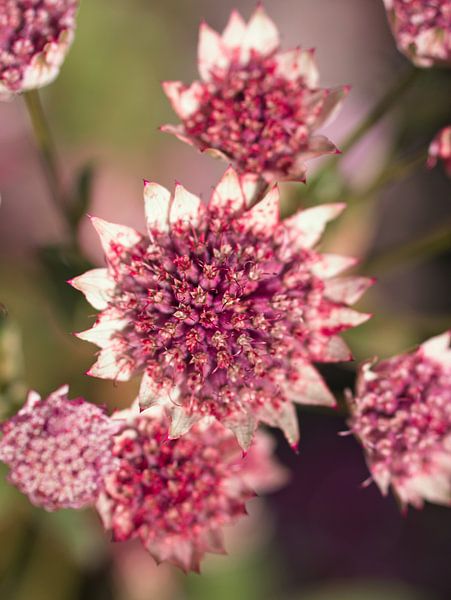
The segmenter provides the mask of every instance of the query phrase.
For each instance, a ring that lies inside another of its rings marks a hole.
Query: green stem
[[[32,124],[34,135],[49,188],[52,200],[55,207],[62,217],[65,223],[69,223],[68,210],[66,206],[58,162],[56,149],[48,122],[45,116],[38,90],[31,90],[24,93],[24,98],[29,115]]]
[[[340,147],[342,154],[346,153],[358,142],[379,122],[381,118],[385,116],[397,102],[404,93],[413,83],[417,78],[421,70],[414,67],[410,67],[404,76],[398,79],[395,84],[379,101],[373,108],[367,116],[353,131]],[[331,168],[335,167],[341,155],[336,155],[329,159],[326,164],[317,174],[312,180],[308,186],[308,191],[311,192],[318,186],[324,176]]]
[[[362,273],[370,273],[374,275],[383,274],[392,270],[408,264],[418,264],[435,256],[438,256],[451,249],[451,221],[445,224],[440,226],[420,239],[405,244],[397,245],[382,252],[364,263],[361,268]]]

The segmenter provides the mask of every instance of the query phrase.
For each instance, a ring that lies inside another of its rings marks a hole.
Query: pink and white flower
[[[198,63],[201,79],[188,86],[177,80],[165,82],[163,88],[182,124],[177,126],[165,125],[161,130],[174,134],[181,140],[233,163],[238,172],[252,174],[272,183],[277,180],[304,180],[307,160],[323,155],[337,152],[335,145],[325,137],[314,133],[336,112],[341,101],[348,91],[347,85],[332,89],[318,87],[319,76],[313,50],[295,49],[281,52],[278,29],[259,4],[247,25],[237,11],[233,11],[224,32],[220,35],[205,23],[201,23],[198,51]]]
[[[26,403],[18,413],[1,425],[0,459],[11,468],[7,479],[27,496],[32,504],[52,511],[63,508],[80,508],[94,504],[102,486],[104,478],[116,465],[112,452],[112,437],[119,427],[119,422],[111,420],[103,409],[80,398],[68,400],[68,386],[63,386],[43,401],[35,391],[30,392]]]
[[[451,65],[451,3],[447,0],[384,0],[389,21],[399,49],[404,54],[416,65],[420,67],[430,67],[434,65]]]
[[[444,162],[443,163],[445,170],[448,176],[451,177],[451,126],[447,126],[440,130],[431,143],[429,149],[429,154],[427,163],[429,168],[435,167],[438,161]]]
[[[273,186],[260,203],[248,208],[256,187],[229,167],[214,190],[207,206],[180,185],[176,186],[174,195],[156,183],[144,182],[147,235],[143,235],[131,228],[92,218],[106,255],[107,267],[92,270],[70,281],[101,313],[93,328],[78,334],[79,338],[92,342],[101,348],[97,361],[87,374],[123,382],[136,374],[143,374],[139,396],[142,408],[158,403],[169,404],[172,416],[170,437],[175,438],[186,433],[202,416],[213,416],[234,432],[243,448],[248,448],[259,421],[281,428],[292,445],[296,444],[299,436],[294,402],[334,406],[336,401],[311,363],[345,361],[352,357],[339,333],[365,321],[370,317],[349,308],[373,282],[369,278],[336,276],[357,262],[353,258],[320,253],[315,249],[327,222],[338,216],[344,208],[344,204],[328,204],[302,211],[280,223],[278,188]]]
[[[75,22],[78,0],[0,0],[0,97],[6,99],[17,93],[41,87],[51,83],[57,76],[74,36]]]
[[[375,364],[367,363],[363,365],[358,378],[355,397],[350,399],[351,418],[350,427],[363,446],[372,478],[385,496],[391,486],[403,506],[410,504],[418,508],[426,501],[447,505],[451,505],[451,351],[450,347],[451,333],[447,332],[424,343],[414,352],[393,357]]]
[[[127,423],[115,438],[113,453],[119,464],[119,468],[106,477],[104,490],[96,506],[106,528],[111,530],[115,542],[138,538],[157,562],[168,561],[187,571],[199,571],[200,562],[206,552],[224,553],[222,529],[246,514],[246,501],[253,497],[257,491],[278,487],[287,480],[285,471],[272,458],[272,444],[262,432],[258,432],[255,444],[244,459],[240,448],[232,434],[213,419],[205,419],[196,425],[182,439],[169,440],[169,418],[162,407],[153,407],[140,414],[131,410],[118,415],[122,419],[127,418]]]

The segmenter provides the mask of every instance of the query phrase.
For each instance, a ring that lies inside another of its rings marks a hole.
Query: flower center
[[[256,56],[245,66],[233,62],[225,76],[214,76],[213,82],[204,84],[203,96],[200,102],[200,108],[184,122],[188,134],[199,139],[204,146],[214,148],[233,158],[240,170],[258,173],[276,169],[284,173],[289,173],[298,152],[307,146],[309,129],[303,118],[304,112],[303,103],[310,94],[310,90],[303,84],[302,78],[291,81],[277,74],[275,59]]]

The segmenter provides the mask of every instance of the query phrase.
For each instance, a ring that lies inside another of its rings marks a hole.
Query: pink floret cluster
[[[397,356],[374,365],[368,364],[363,366],[357,383],[356,394],[350,403],[351,413],[350,427],[362,444],[372,476],[384,495],[391,487],[403,505],[411,504],[420,508],[425,500],[447,505],[451,505],[451,364],[450,333],[445,333],[424,343],[417,351]]]
[[[335,145],[325,137],[315,133],[335,111],[348,90],[347,85],[332,89],[320,88],[318,82],[319,77],[313,51],[299,49],[280,51],[279,31],[260,5],[247,24],[238,12],[234,11],[222,35],[203,23],[200,29],[198,62],[201,79],[188,86],[179,81],[164,82],[163,88],[182,122],[179,126],[168,125],[161,128],[203,151],[208,151],[233,163],[239,173],[251,173],[269,182],[286,179],[301,181],[305,179],[305,161],[325,154],[337,152]]]
[[[78,0],[0,0],[0,93],[4,95],[23,91],[50,83],[57,75],[73,37]]]
[[[253,433],[260,421],[281,428],[292,445],[299,439],[294,402],[334,406],[335,400],[312,363],[350,360],[350,351],[338,334],[365,321],[368,317],[349,308],[373,282],[368,278],[336,276],[356,261],[346,257],[318,253],[316,246],[328,221],[336,217],[345,206],[339,204],[323,206],[301,211],[282,223],[279,218],[279,192],[274,186],[255,207],[249,208],[248,200],[253,194],[233,169],[229,169],[214,190],[208,207],[178,184],[174,196],[157,184],[145,184],[147,235],[142,235],[132,229],[95,219],[94,224],[100,236],[106,256],[107,268],[90,271],[71,281],[94,306],[103,309],[94,328],[77,335],[100,346],[99,358],[88,374],[104,378],[125,380],[136,374],[143,374],[140,396],[141,406],[169,401],[174,416],[170,435],[176,437],[185,433],[202,416],[213,416],[233,431],[244,449],[250,445]]]
[[[68,388],[64,386],[45,399],[41,399],[35,392],[31,392],[25,405],[16,415],[1,425],[0,459],[10,467],[8,480],[28,497],[33,504],[51,511],[63,508],[81,508],[92,504],[96,501],[105,476],[116,466],[112,454],[112,435],[118,430],[118,423],[110,419],[103,409],[85,401],[81,398],[69,400],[67,396]]]
[[[245,458],[233,435],[218,423],[206,420],[193,427],[189,433],[177,440],[169,440],[169,419],[163,408],[154,407],[128,418],[127,424],[115,439],[113,453],[119,464],[118,469],[107,476],[104,490],[98,502],[97,507],[105,526],[112,531],[113,539],[119,542],[138,537],[157,562],[169,561],[186,571],[198,571],[201,559],[206,552],[225,553],[221,529],[246,514],[245,502],[255,495],[254,491],[276,487],[285,481],[286,473],[272,460],[272,445],[263,433],[259,433],[255,444]]]
[[[430,67],[436,64],[444,64],[451,65],[451,3],[447,0],[384,0],[385,5],[388,12],[389,20],[396,38],[398,48],[418,66],[423,67]]]

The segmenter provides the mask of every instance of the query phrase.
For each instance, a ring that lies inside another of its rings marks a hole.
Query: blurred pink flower
[[[374,366],[369,363],[363,365],[358,378],[355,397],[350,399],[351,416],[350,423],[351,429],[361,442],[372,477],[384,495],[388,493],[390,484],[404,507],[409,503],[418,508],[422,506],[425,500],[451,506],[451,351],[449,347],[451,334],[447,332],[424,343],[414,352],[397,356],[380,362]]]
[[[334,406],[335,400],[312,363],[351,360],[350,351],[338,334],[367,320],[369,316],[349,309],[373,281],[360,277],[334,277],[356,262],[353,258],[319,253],[314,249],[327,223],[342,212],[343,204],[324,205],[299,212],[284,222],[279,221],[279,192],[274,186],[254,208],[247,208],[256,187],[229,167],[213,192],[208,206],[201,205],[200,199],[177,184],[173,199],[170,192],[158,184],[146,182],[144,191],[148,236],[144,236],[133,229],[94,218],[93,223],[100,236],[108,268],[93,269],[71,281],[101,313],[94,327],[76,335],[101,347],[97,361],[88,373],[98,377],[123,381],[138,373],[144,373],[139,394],[142,407],[169,401],[172,415],[171,438],[183,435],[201,416],[214,416],[234,432],[243,448],[248,448],[259,421],[281,428],[292,445],[296,444],[299,436],[294,402]]]
[[[394,33],[399,50],[405,54],[414,64],[420,67],[430,67],[436,64],[446,64],[451,65],[451,3],[447,0],[384,0],[390,24]]]
[[[221,36],[205,23],[201,23],[198,56],[198,62],[201,79],[188,86],[179,81],[164,82],[163,88],[182,124],[177,126],[165,125],[162,130],[174,134],[181,140],[232,162],[239,173],[250,173],[263,178],[270,183],[276,180],[305,180],[305,161],[323,155],[337,152],[335,145],[323,136],[314,134],[336,110],[349,88],[345,86],[329,89],[318,87],[318,73],[313,50],[301,50],[279,51],[279,34],[276,27],[259,4],[247,25],[237,11],[232,12],[228,25]]]
[[[252,486],[263,488],[271,477],[270,488],[275,482],[282,483],[286,473],[273,461],[271,445],[256,443],[244,458],[234,436],[218,423],[209,419],[202,420],[183,437],[177,440],[169,440],[169,418],[162,407],[153,407],[140,414],[136,406],[136,413],[133,409],[117,414],[121,418],[129,421],[115,438],[113,454],[120,462],[119,468],[106,477],[104,492],[100,495],[97,507],[106,528],[111,529],[115,542],[139,538],[157,562],[168,561],[187,571],[199,571],[200,561],[206,552],[224,554],[222,528],[246,514],[245,502],[255,495]]]
[[[0,460],[10,466],[9,481],[28,497],[33,504],[51,511],[63,508],[79,508],[95,503],[105,475],[115,467],[112,451],[112,436],[118,429],[120,424],[107,416],[102,408],[89,403],[80,398],[68,400],[68,386],[63,386],[43,401],[36,392],[30,392],[26,403],[18,413],[1,425]]]
[[[0,0],[0,97],[5,100],[15,93],[41,87],[53,81],[57,76],[74,36],[75,22],[78,0]]]
[[[447,126],[440,130],[431,143],[429,148],[428,167],[432,168],[435,167],[438,161],[442,161],[446,172],[450,178],[451,176],[451,126]]]

